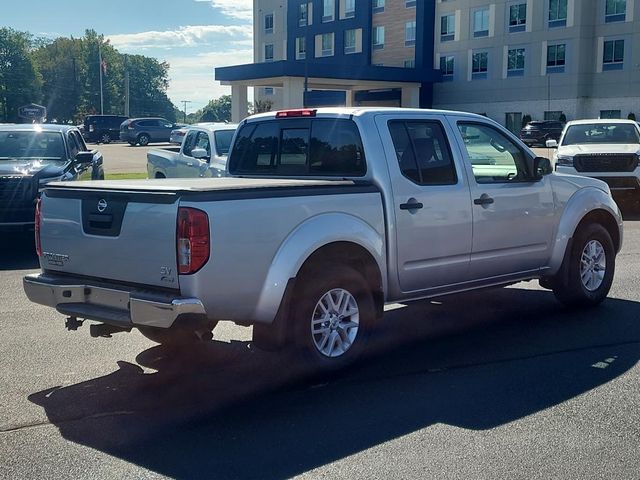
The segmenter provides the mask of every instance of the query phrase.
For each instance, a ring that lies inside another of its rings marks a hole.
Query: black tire
[[[329,265],[304,273],[297,288],[295,298],[299,301],[293,310],[293,317],[295,337],[295,345],[306,365],[318,371],[329,371],[341,368],[355,361],[364,350],[376,319],[376,309],[371,289],[361,274],[348,266],[340,265]],[[329,312],[319,315],[323,310],[319,307],[321,299],[328,301],[330,295],[333,300],[340,300],[340,291],[347,292],[351,297],[343,297],[343,302],[339,302],[338,309],[331,308],[331,322],[329,318]],[[353,312],[354,305],[351,301],[355,302],[358,315],[340,316],[345,310]],[[324,333],[317,332],[314,336],[311,328],[315,324],[317,329],[325,329]],[[357,323],[356,335],[352,337],[354,327],[348,325],[353,322]],[[327,319],[325,323],[317,324],[321,316]],[[325,341],[324,353],[321,347]],[[337,355],[331,357],[331,351]]]
[[[140,326],[138,328],[142,335],[151,340],[162,345],[178,347],[183,347],[211,340],[213,330],[218,322],[210,322],[207,326],[197,330],[182,328],[170,328],[146,327]]]
[[[167,177],[164,174],[160,173],[156,173],[155,178],[158,179],[164,179]]]
[[[608,294],[612,284],[615,270],[615,250],[610,234],[601,224],[591,223],[585,225],[578,230],[574,236],[570,252],[566,255],[560,270],[552,282],[554,294],[561,303],[571,307],[589,307],[597,305],[603,301]],[[598,245],[602,248],[604,256],[604,274],[600,280],[597,279],[598,273],[602,271],[601,267],[594,263],[585,261],[584,267],[581,271],[583,254],[589,245],[597,249]],[[595,282],[589,287],[585,282]],[[581,273],[585,274],[585,281],[583,281]],[[590,278],[588,272],[592,272]]]
[[[149,135],[142,133],[144,134],[140,134],[137,138],[137,143],[141,146],[146,146],[149,144],[150,140],[150,139]]]
[[[101,134],[99,143],[109,144],[111,141],[111,137],[109,133],[107,132],[105,132]]]

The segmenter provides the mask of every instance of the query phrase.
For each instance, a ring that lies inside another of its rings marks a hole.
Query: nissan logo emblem
[[[100,213],[104,212],[108,205],[107,201],[104,199],[100,199],[97,204],[97,208]]]

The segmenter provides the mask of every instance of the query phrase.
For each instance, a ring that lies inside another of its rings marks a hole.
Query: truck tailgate
[[[85,189],[57,187],[43,191],[41,209],[41,267],[46,270],[99,278],[174,289],[179,288],[176,260],[176,222],[179,196],[174,192],[162,191],[125,191],[114,189]]]

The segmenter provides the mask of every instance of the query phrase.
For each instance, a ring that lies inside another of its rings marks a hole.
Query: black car
[[[117,115],[89,115],[85,118],[84,125],[84,130],[83,135],[88,142],[97,143],[109,143],[114,140],[119,140],[120,125],[129,117]]]
[[[138,145],[145,146],[150,143],[169,142],[171,131],[177,127],[177,125],[163,118],[137,118],[124,121],[120,127],[120,139],[127,142],[132,146]]]
[[[95,180],[104,179],[103,158],[99,151],[88,149],[77,127],[44,124],[38,125],[26,124],[24,125],[0,125],[0,231],[20,230],[33,228],[36,200],[41,189],[51,182],[81,180]]]
[[[561,135],[564,126],[562,122],[558,121],[531,121],[520,131],[520,137],[523,142],[529,146],[533,146],[537,145],[546,146],[546,141],[552,139],[558,141]]]

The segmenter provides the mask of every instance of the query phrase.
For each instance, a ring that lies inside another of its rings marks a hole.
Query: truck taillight
[[[209,258],[210,254],[210,238],[208,217],[206,213],[197,209],[185,207],[180,207],[178,211],[177,230],[177,253],[178,269],[180,274],[192,274],[196,272],[205,265]]]
[[[38,256],[42,256],[41,237],[40,233],[41,225],[41,198],[36,199],[35,212],[35,221],[34,225],[35,235],[35,243],[36,251]]]

